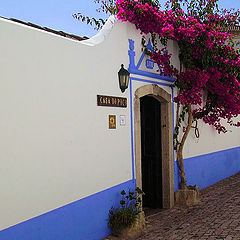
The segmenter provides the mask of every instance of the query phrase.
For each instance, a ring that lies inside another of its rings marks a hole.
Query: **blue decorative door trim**
[[[160,80],[162,80],[173,83],[176,79],[171,77],[161,75],[157,73],[150,72],[141,70],[139,69],[142,64],[146,54],[147,53],[143,52],[136,66],[135,62],[135,55],[136,57],[134,42],[132,39],[129,39],[129,49],[128,53],[129,57],[129,66],[128,70],[130,73],[148,77]],[[146,59],[145,64],[146,68],[149,69],[153,69],[155,64],[152,60],[148,59]],[[150,40],[150,38],[146,47],[148,50],[153,51],[153,48]],[[159,65],[158,66],[159,71],[161,69]]]

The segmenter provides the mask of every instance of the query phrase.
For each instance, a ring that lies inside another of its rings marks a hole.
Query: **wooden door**
[[[149,96],[145,96],[140,99],[141,123],[141,152],[142,182],[142,189],[145,194],[143,197],[143,207],[152,208],[162,208],[162,161],[161,138],[161,103],[153,97]]]

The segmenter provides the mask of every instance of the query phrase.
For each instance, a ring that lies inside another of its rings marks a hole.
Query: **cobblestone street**
[[[201,202],[187,209],[182,209],[175,207],[172,209],[163,211],[154,215],[147,217],[147,228],[145,234],[141,237],[137,239],[142,240],[188,240],[192,239],[207,240],[240,240],[240,173],[235,175],[201,191]]]

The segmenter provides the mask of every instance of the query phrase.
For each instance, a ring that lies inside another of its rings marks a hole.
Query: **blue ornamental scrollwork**
[[[129,68],[135,68],[135,54],[136,56],[134,49],[134,41],[131,39],[129,39],[129,52],[128,50],[129,58]]]
[[[140,69],[140,66],[145,63],[145,67],[148,69],[149,69],[153,70],[156,65],[153,60],[152,60],[148,58],[146,60],[146,55],[144,51],[143,51],[141,56],[139,60],[138,60],[136,65],[135,63],[135,58],[136,54],[135,51],[135,47],[134,40],[130,39],[128,39],[129,45],[128,56],[129,54],[129,66],[128,70],[131,74],[135,74],[152,78],[160,80],[163,80],[172,83],[175,81],[175,78],[170,77],[161,75],[158,73],[157,72],[161,70],[160,66],[157,64],[158,71],[157,69],[156,73],[152,72],[145,71]],[[153,51],[154,50],[150,39],[149,39],[148,43],[146,46],[146,47],[148,50]]]
[[[154,61],[149,59],[146,59],[146,68],[149,69],[153,69],[154,67]]]

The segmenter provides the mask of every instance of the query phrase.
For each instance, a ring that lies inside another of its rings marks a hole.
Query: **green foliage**
[[[76,13],[75,12],[72,16],[76,19],[89,25],[93,26],[95,30],[99,30],[102,28],[106,21],[106,19],[91,17],[87,16],[80,12]],[[104,1],[100,0],[94,0],[94,3],[99,4],[101,5],[96,9],[97,12],[101,12],[106,14],[109,15],[115,15],[118,13],[118,9],[116,7],[116,0],[108,0]],[[160,5],[159,0],[139,0],[139,2],[143,4],[147,3],[159,9],[160,7]]]
[[[141,199],[140,195],[144,194],[143,193],[141,189],[137,188],[134,192],[130,191],[129,190],[128,195],[124,190],[121,192],[122,198],[120,201],[121,208],[114,208],[112,207],[109,212],[109,219],[108,224],[112,231],[112,235],[119,236],[123,231],[123,230],[131,226],[136,222],[137,216],[139,214],[140,210]]]
[[[115,2],[117,1],[113,0],[109,0],[105,1],[99,0],[94,0],[94,2],[98,4],[101,3],[100,7],[96,10],[99,12],[103,12],[107,14],[113,15],[117,14],[117,10]]]
[[[75,19],[76,19],[86,23],[87,24],[93,26],[95,30],[99,30],[102,28],[106,21],[106,19],[98,18],[98,19],[94,17],[90,17],[81,13],[82,12],[79,12],[72,15]],[[117,9],[115,4],[115,0],[99,1],[101,0],[94,0],[94,3],[99,4],[101,5],[96,9],[97,12],[101,12],[104,13],[108,15],[116,15],[117,13]]]
[[[179,57],[180,61],[183,63],[186,68],[190,68],[194,65],[194,61],[192,52],[193,52],[192,46],[189,42],[185,41],[179,41],[178,44],[180,50]],[[179,87],[181,90],[181,86],[176,86]]]
[[[159,9],[161,5],[160,6],[159,0],[140,0],[139,2],[142,4],[148,3],[150,5]]]
[[[137,215],[136,211],[131,208],[126,208],[114,209],[112,208],[109,212],[109,222],[108,224],[109,226],[112,230],[112,234],[116,236],[120,236],[124,229],[125,229],[135,223],[137,218]]]
[[[93,17],[91,18],[82,14],[83,13],[76,13],[72,15],[75,19],[79,20],[86,23],[87,24],[93,26],[95,30],[100,30],[105,23],[107,21],[101,18],[97,19]]]
[[[171,9],[174,11],[185,9],[187,10],[186,12],[188,16],[198,16],[199,19],[204,20],[206,19],[207,15],[219,12],[217,1],[218,3],[218,0],[173,0],[172,0],[167,3],[166,6],[167,9]],[[185,14],[181,11],[179,11],[178,15],[182,15]]]

